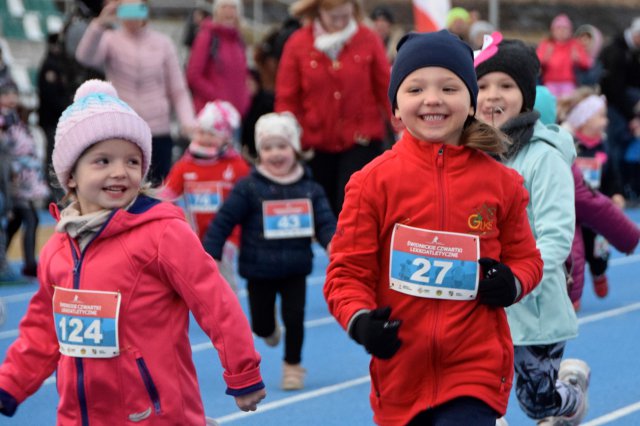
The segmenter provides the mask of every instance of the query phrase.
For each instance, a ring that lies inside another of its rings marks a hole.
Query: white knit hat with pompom
[[[119,138],[127,140],[137,145],[142,153],[142,167],[143,177],[147,174],[151,162],[152,142],[152,136],[148,124],[127,104],[118,97],[117,92],[110,82],[93,79],[85,82],[76,91],[73,102],[63,113],[60,118],[56,129],[54,150],[52,156],[52,163],[58,180],[64,190],[68,193],[68,180],[78,159],[84,151],[94,144],[109,139]]]

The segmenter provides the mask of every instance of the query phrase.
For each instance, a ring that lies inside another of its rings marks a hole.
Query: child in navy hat
[[[493,33],[491,40],[476,57],[476,70],[479,85],[478,106],[479,118],[508,134],[514,143],[502,159],[503,163],[517,171],[524,179],[525,186],[532,196],[527,206],[529,222],[544,262],[544,275],[539,287],[516,304],[506,309],[515,349],[516,393],[520,406],[530,418],[537,420],[552,417],[561,424],[577,425],[586,413],[586,395],[590,371],[585,361],[574,359],[562,360],[566,341],[577,336],[578,327],[576,315],[568,295],[564,263],[570,253],[575,229],[574,180],[570,167],[576,155],[573,139],[568,132],[554,124],[545,125],[539,120],[540,114],[534,110],[537,78],[540,65],[534,49],[518,39],[503,40],[501,33]]]
[[[532,291],[542,276],[542,263],[525,214],[528,196],[517,173],[501,165],[484,151],[500,156],[507,148],[502,134],[475,119],[477,87],[471,48],[457,37],[442,30],[435,33],[409,34],[400,41],[388,92],[396,117],[406,127],[401,138],[392,148],[353,175],[346,188],[345,200],[332,246],[324,293],[330,310],[349,335],[373,356],[370,366],[372,382],[370,399],[375,423],[387,425],[468,424],[494,426],[498,416],[505,413],[513,376],[513,348],[504,309]]]

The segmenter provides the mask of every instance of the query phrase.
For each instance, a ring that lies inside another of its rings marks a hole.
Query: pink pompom
[[[108,95],[114,97],[119,98],[116,90],[111,83],[101,80],[96,79],[92,79],[84,82],[77,90],[74,97],[74,102],[82,98],[94,93],[100,93]]]

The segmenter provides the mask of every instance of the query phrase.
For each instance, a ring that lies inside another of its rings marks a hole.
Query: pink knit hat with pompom
[[[71,173],[78,159],[84,151],[94,144],[108,139],[119,138],[127,140],[137,145],[142,153],[142,167],[143,177],[147,174],[151,162],[152,138],[149,126],[132,108],[119,98],[115,89],[109,82],[94,79],[86,81],[77,89],[73,102],[63,113],[60,118],[56,129],[54,150],[52,156],[52,162],[58,181],[67,193],[69,189],[67,185]]]

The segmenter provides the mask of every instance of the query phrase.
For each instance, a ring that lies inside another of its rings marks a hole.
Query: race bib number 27
[[[389,287],[393,290],[418,297],[457,300],[472,300],[476,298],[479,275],[479,238],[474,235],[427,230],[396,224],[393,233],[391,242]]]

